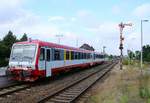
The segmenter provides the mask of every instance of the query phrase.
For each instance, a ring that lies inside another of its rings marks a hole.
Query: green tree
[[[140,53],[142,52],[138,51],[135,51],[135,58],[138,60],[140,60],[140,56],[141,54]]]
[[[148,53],[147,58],[144,60],[150,62],[150,53]]]
[[[13,34],[10,30],[7,35],[3,38],[4,39],[0,41],[0,66],[7,66],[8,64],[8,62],[11,50],[12,45],[17,41],[15,34],[14,36]]]
[[[10,30],[7,35],[3,38],[2,43],[7,46],[9,47],[7,48],[11,48],[13,44],[17,41],[15,34],[14,36],[13,34]]]
[[[128,57],[131,59],[135,58],[135,55],[133,51],[129,50],[128,51]]]
[[[150,45],[147,45],[143,46],[143,60],[146,61],[150,62]]]
[[[9,48],[1,43],[0,44],[0,67],[5,66],[9,65],[8,64],[8,60],[10,52],[9,53]]]
[[[21,41],[27,41],[28,39],[27,34],[25,32],[24,34],[20,40]]]

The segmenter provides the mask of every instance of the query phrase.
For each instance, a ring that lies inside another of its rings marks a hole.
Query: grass
[[[124,66],[123,67],[124,69],[122,70],[116,69],[119,68],[119,64],[111,73],[109,77],[110,78],[107,78],[103,84],[99,84],[99,86],[95,87],[94,92],[92,92],[92,96],[85,102],[88,103],[150,103],[150,64],[144,64],[143,67],[143,71],[142,76],[139,66],[140,66],[140,62],[138,61],[131,61],[129,65],[128,59],[123,61]]]
[[[120,102],[121,103],[128,103],[129,99],[128,101],[129,98],[128,95],[123,95],[122,97],[121,95]]]

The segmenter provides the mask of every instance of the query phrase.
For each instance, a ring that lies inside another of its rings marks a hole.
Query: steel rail
[[[112,64],[109,64],[109,68],[108,65],[103,67],[103,69],[100,69],[100,70],[93,73],[85,77],[84,78],[73,83],[69,83],[71,84],[67,86],[62,88],[59,90],[55,92],[54,93],[47,96],[39,100],[38,103],[43,103],[48,101],[49,100],[51,99],[49,98],[54,98],[62,93],[63,92],[70,89],[71,88],[76,85],[81,83],[83,81],[91,77],[92,76],[97,74],[98,73],[104,71],[102,70],[106,70],[103,74],[104,75],[102,75],[97,79],[90,85],[89,85],[85,88],[82,90],[82,92],[76,94],[75,92],[76,96],[71,95],[72,97],[73,98],[69,97],[68,101],[64,101],[60,99],[63,99],[64,96],[60,97],[60,95],[59,98],[51,100],[55,103],[56,101],[59,102],[65,102],[69,103],[74,102],[83,92],[84,94],[84,90],[85,92],[89,87],[93,86],[91,85],[93,84],[98,80],[103,77],[106,73],[110,71],[110,70],[116,63],[116,62]],[[70,94],[72,94],[71,92]],[[106,68],[107,66],[107,69]]]

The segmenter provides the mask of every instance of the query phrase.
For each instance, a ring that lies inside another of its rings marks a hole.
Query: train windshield
[[[14,45],[12,51],[11,58],[10,56],[10,61],[15,61],[22,62],[26,61],[24,62],[32,62],[34,60],[36,49],[36,45]]]

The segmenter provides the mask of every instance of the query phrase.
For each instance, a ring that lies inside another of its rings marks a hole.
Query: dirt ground
[[[136,67],[132,66],[124,66],[122,71],[119,69],[119,65],[116,65],[112,71],[107,75],[109,77],[107,77],[103,80],[101,80],[88,91],[85,95],[86,98],[86,94],[88,98],[84,99],[84,97],[83,96],[83,101],[81,98],[80,103],[150,103],[150,102],[146,101],[146,100],[141,98],[139,94],[139,85],[140,83],[139,78],[141,75],[140,69]]]

